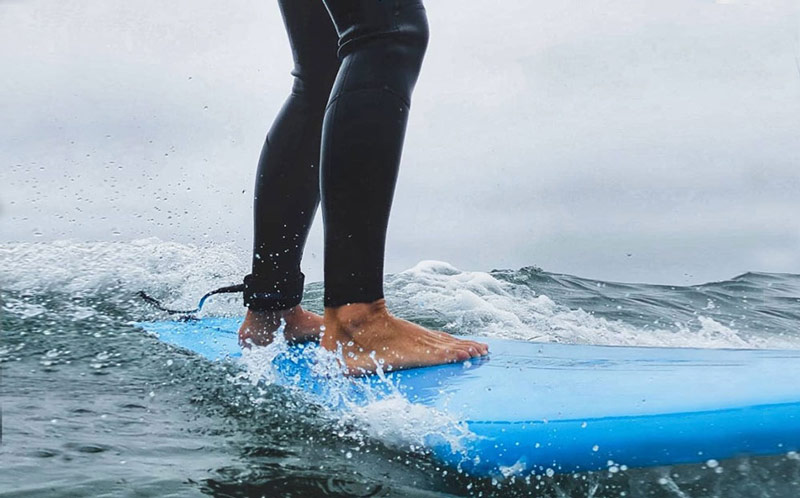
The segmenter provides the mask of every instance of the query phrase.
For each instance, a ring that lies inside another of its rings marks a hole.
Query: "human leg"
[[[249,310],[240,330],[240,340],[263,344],[270,342],[282,319],[287,322],[285,333],[290,339],[303,340],[316,338],[322,318],[306,311],[299,305],[302,297],[304,277],[299,268],[305,243],[319,200],[319,164],[321,127],[326,105],[339,64],[336,52],[338,36],[322,0],[278,0],[292,50],[294,62],[292,90],[267,134],[258,164],[254,202],[254,237],[252,273],[245,278],[244,301]]]
[[[325,234],[325,332],[320,343],[328,349],[342,348],[348,368],[354,374],[374,370],[376,360],[391,368],[404,368],[456,361],[487,353],[486,345],[456,339],[448,334],[428,330],[392,316],[386,308],[383,298],[383,266],[386,231],[402,150],[412,93],[418,77],[428,40],[427,18],[421,0],[324,0],[339,34],[340,66],[323,122],[321,160],[321,188]]]

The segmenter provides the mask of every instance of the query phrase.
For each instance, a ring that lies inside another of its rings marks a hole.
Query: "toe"
[[[471,344],[478,350],[480,355],[487,355],[489,350],[488,346],[484,343],[479,342],[475,341],[470,341]]]
[[[457,362],[464,361],[468,360],[471,356],[469,352],[463,348],[453,347],[448,350],[448,355],[452,358],[451,362]]]
[[[463,341],[462,341],[455,347],[463,352],[466,356],[465,360],[478,356],[478,352],[475,347]]]
[[[481,355],[488,355],[489,349],[488,345],[484,343],[478,343],[480,342],[476,343]]]
[[[485,345],[474,341],[464,340],[460,342],[462,342],[465,346],[469,348],[470,352],[474,352],[474,356],[479,356],[485,354]]]

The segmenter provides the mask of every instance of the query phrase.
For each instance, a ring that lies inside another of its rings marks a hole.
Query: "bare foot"
[[[457,362],[488,354],[488,346],[482,343],[459,339],[445,332],[433,331],[391,315],[386,308],[384,299],[369,303],[356,303],[334,308],[325,308],[324,320],[325,330],[320,339],[321,346],[330,351],[336,351],[341,347],[348,375],[360,375],[375,372],[379,361],[385,371]]]
[[[272,311],[257,311],[249,310],[239,330],[239,343],[243,346],[249,347],[250,345],[265,346],[271,343],[274,338],[274,334],[280,326],[281,317],[287,323],[284,332],[287,342],[296,343],[312,341],[318,341],[323,323],[323,318],[316,314],[302,309],[300,305],[286,310]]]

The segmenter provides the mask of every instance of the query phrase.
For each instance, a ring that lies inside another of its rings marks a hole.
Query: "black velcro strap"
[[[301,272],[291,277],[286,277],[282,279],[267,279],[256,277],[251,274],[244,277],[244,288],[243,293],[245,306],[255,311],[285,310],[298,305],[302,299],[305,275]]]

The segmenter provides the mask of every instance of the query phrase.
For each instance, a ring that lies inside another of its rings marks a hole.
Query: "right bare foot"
[[[356,303],[334,308],[325,308],[324,319],[325,329],[320,338],[320,345],[330,351],[337,351],[340,346],[348,375],[360,375],[375,372],[379,363],[384,371],[452,363],[488,354],[488,345],[478,342],[459,339],[445,332],[433,331],[391,315],[386,308],[384,299],[369,303]]]

